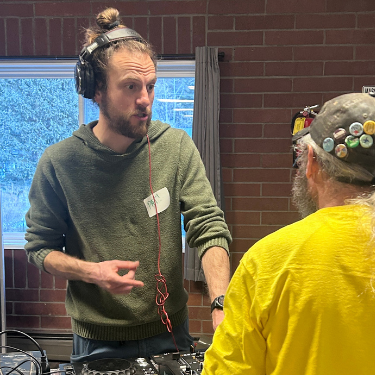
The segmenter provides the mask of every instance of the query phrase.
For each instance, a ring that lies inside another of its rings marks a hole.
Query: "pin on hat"
[[[305,129],[304,136],[308,131],[317,145],[332,155],[345,162],[358,165],[367,170],[375,176],[375,145],[374,141],[375,133],[375,97],[367,93],[351,93],[339,96],[326,102],[321,109],[312,122],[308,130]]]

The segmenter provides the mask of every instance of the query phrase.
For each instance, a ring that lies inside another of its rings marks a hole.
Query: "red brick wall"
[[[70,318],[66,316],[65,303],[65,297],[66,281],[58,277],[54,277],[47,273],[39,271],[36,267],[28,263],[25,250],[5,250],[5,263],[6,305],[7,316],[6,319],[7,328],[19,329],[25,331],[33,331],[46,332],[51,331],[65,333],[70,332]]]
[[[375,2],[366,0],[351,1],[333,0],[234,0],[201,0],[159,1],[155,0],[102,2],[98,1],[50,1],[46,0],[22,1],[0,0],[0,55],[9,56],[76,55],[80,49],[82,37],[81,28],[93,22],[95,15],[106,6],[115,5],[125,17],[128,26],[134,28],[153,43],[159,54],[193,53],[196,46],[218,46],[225,54],[225,60],[220,63],[221,75],[221,109],[220,126],[221,154],[226,202],[226,217],[234,238],[231,248],[232,270],[234,271],[244,252],[259,239],[273,231],[298,219],[290,198],[291,177],[290,122],[294,113],[307,105],[321,104],[328,99],[345,92],[361,91],[362,85],[375,85]],[[64,283],[45,274],[41,275],[26,265],[21,251],[7,251],[8,320],[16,327],[26,321],[25,314],[30,317],[28,325],[44,329],[65,329],[68,325],[63,308]],[[185,282],[190,294],[190,323],[192,334],[212,334],[208,300],[201,283]],[[10,267],[12,260],[15,268]]]

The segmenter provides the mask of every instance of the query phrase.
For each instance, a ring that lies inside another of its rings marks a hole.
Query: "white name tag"
[[[152,194],[144,200],[144,203],[146,208],[148,212],[149,217],[152,217],[156,215],[156,210],[157,208],[157,212],[160,213],[168,208],[170,204],[170,195],[168,189],[165,187],[160,190],[156,192],[154,192],[154,198],[153,199],[153,195]],[[155,207],[155,203],[156,202],[156,208]],[[154,200],[155,197],[155,201]]]

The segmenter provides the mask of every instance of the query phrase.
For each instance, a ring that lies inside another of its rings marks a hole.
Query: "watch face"
[[[224,300],[224,296],[222,295],[218,297],[217,301],[219,305],[223,306]]]

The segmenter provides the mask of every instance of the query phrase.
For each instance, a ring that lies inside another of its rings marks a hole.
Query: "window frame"
[[[41,78],[65,78],[69,79],[74,78],[74,69],[78,58],[61,58],[0,58],[0,79]],[[195,77],[195,60],[170,60],[158,59],[156,74],[158,78],[178,77]],[[25,232],[2,232],[2,221],[0,217],[0,232],[2,236],[3,245],[4,249],[23,249],[26,242],[24,238]],[[79,112],[78,121],[78,125],[84,122],[85,99],[79,94],[78,103],[78,108]],[[0,192],[0,200],[1,198],[1,190]],[[0,209],[2,207],[0,201]]]

